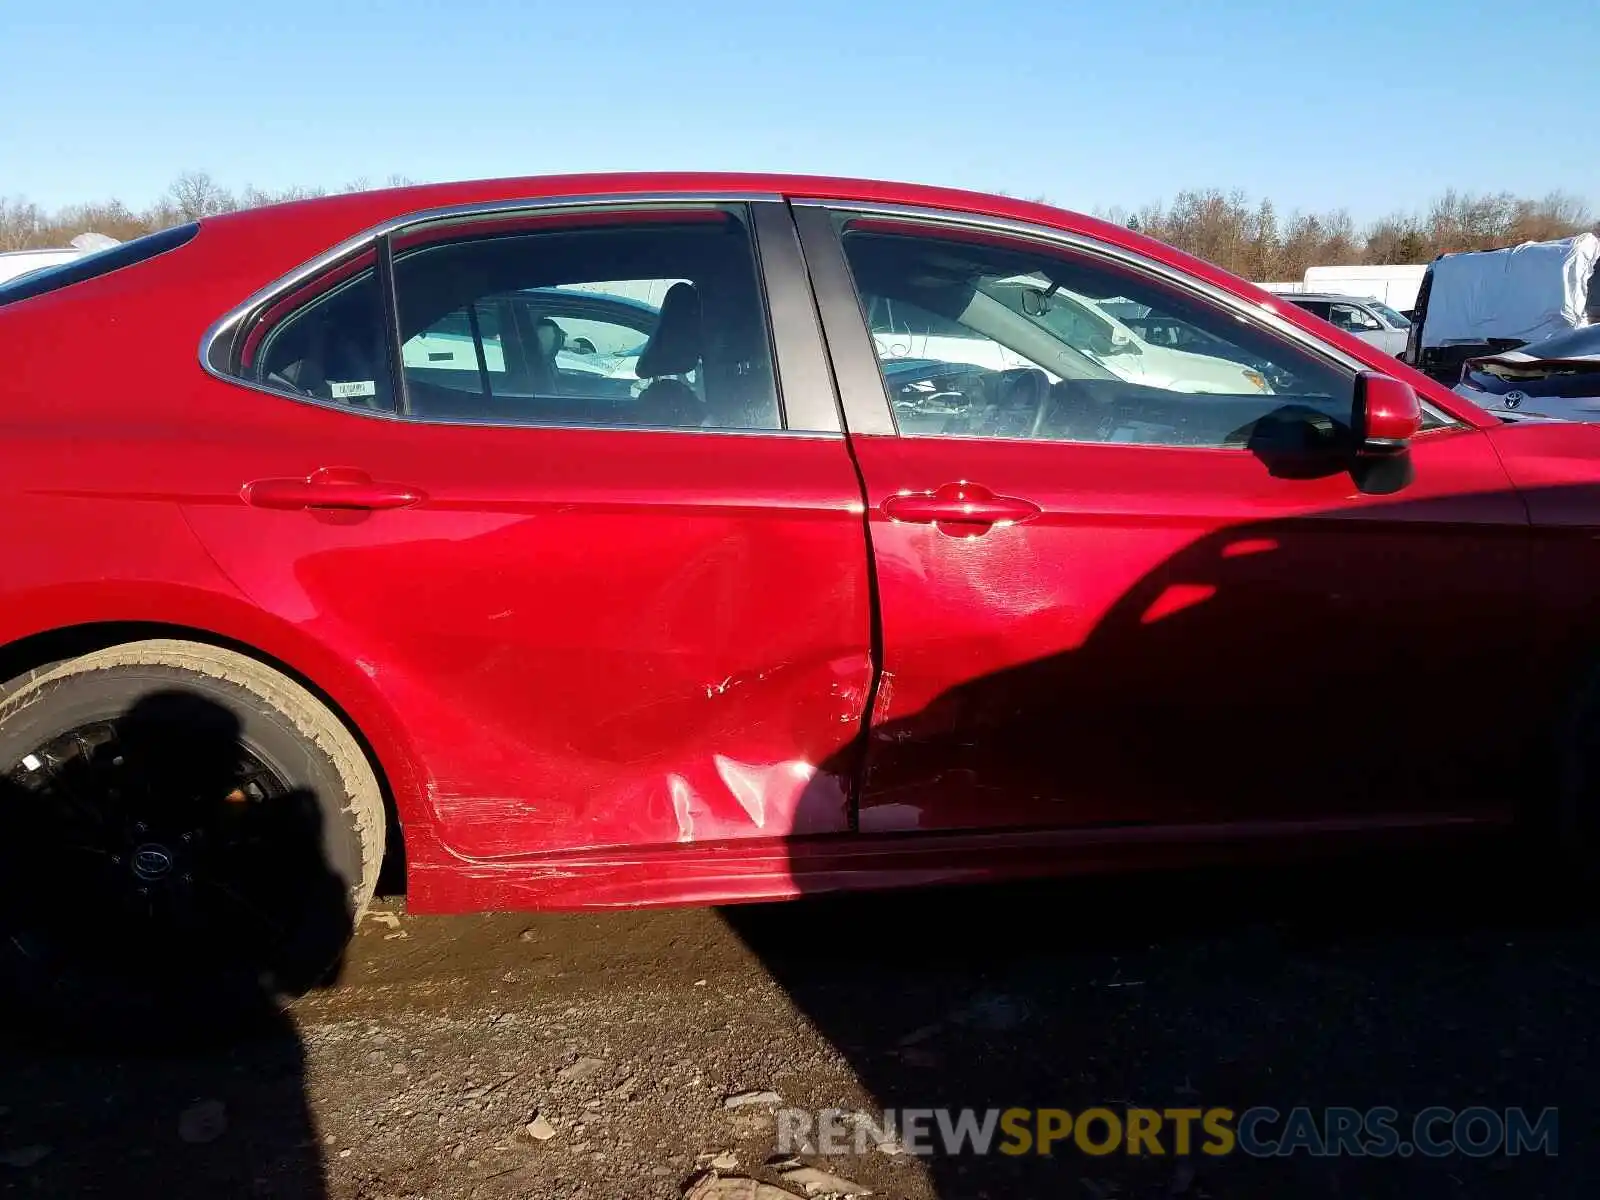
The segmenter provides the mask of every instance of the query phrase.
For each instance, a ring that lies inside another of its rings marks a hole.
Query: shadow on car
[[[1328,531],[1313,520],[1235,527],[1192,543],[1121,596],[1077,650],[964,683],[920,712],[893,714],[870,732],[868,799],[904,779],[903,804],[916,805],[912,780],[996,779],[1049,787],[1084,816],[1080,843],[1067,830],[1016,868],[1047,871],[1044,853],[1075,857],[1094,878],[723,909],[723,917],[848,1063],[873,1102],[868,1143],[826,1160],[838,1175],[924,1170],[938,1197],[1577,1195],[1593,1164],[1578,1132],[1600,1096],[1589,1069],[1600,968],[1590,907],[1575,903],[1554,860],[1529,856],[1511,811],[1548,816],[1562,695],[1539,703],[1518,690],[1531,672],[1575,684],[1587,660],[1558,667],[1506,655],[1508,644],[1477,610],[1419,616],[1415,653],[1376,660],[1364,650],[1360,622],[1320,631],[1272,609],[1284,583],[1332,586],[1315,543]],[[1521,1109],[1532,1123],[1552,1108],[1565,1136],[1530,1154],[1400,1151],[1379,1155],[1206,1153],[1198,1113],[1274,1108],[1282,1116],[1255,1129],[1279,1144],[1289,1112],[1307,1106],[1326,1135],[1326,1108],[1394,1108],[1401,1142],[1423,1109]],[[1048,1155],[997,1132],[987,1153],[947,1151],[938,1121],[1023,1109],[1019,1124],[1036,1135],[1044,1108],[1074,1113],[1195,1110],[1191,1153],[1176,1153],[1174,1119],[1137,1154],[1098,1117],[1086,1144],[1066,1134]],[[1440,680],[1482,681],[1486,670],[1521,707],[1498,725],[1468,711],[1416,711],[1414,680],[1429,671],[1429,694],[1457,697]],[[885,1158],[871,1125],[920,1109],[926,1155]],[[988,873],[972,856],[927,857],[926,879],[962,882]],[[837,888],[796,846],[792,882],[803,893]],[[1494,796],[1516,801],[1470,832],[1446,813],[1489,812]],[[1176,847],[1138,833],[1152,823],[1177,829]],[[1383,569],[1423,574],[1439,564],[1384,561]],[[1102,871],[1178,862],[1179,872]],[[1396,820],[1395,797],[1426,801]],[[1312,694],[1299,685],[1307,673],[1327,686]],[[1118,801],[1140,805],[1119,820]]]

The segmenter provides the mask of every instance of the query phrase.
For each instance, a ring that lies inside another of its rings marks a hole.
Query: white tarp
[[[1435,262],[1422,338],[1423,347],[1507,339],[1530,342],[1586,324],[1591,281],[1600,258],[1600,237],[1588,232],[1568,239],[1538,243],[1531,242],[1500,250],[1446,255]]]

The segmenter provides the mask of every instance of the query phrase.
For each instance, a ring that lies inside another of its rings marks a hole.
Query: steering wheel
[[[1012,436],[1038,437],[1045,425],[1046,417],[1051,406],[1052,386],[1044,371],[1033,367],[1007,369],[999,373],[994,391],[996,416],[999,421],[1015,430]]]

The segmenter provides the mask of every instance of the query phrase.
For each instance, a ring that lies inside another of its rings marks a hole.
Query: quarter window
[[[843,242],[900,433],[1245,448],[1266,417],[1279,438],[1285,422],[1303,425],[1308,439],[1337,439],[1348,435],[1353,399],[1352,373],[1177,285],[1089,255],[1009,241],[968,239],[955,231],[908,231],[904,223],[846,218]]]
[[[246,338],[240,353],[244,377],[276,389],[358,410],[391,412],[396,404],[383,326],[382,307],[373,251],[368,251],[329,270],[307,289],[313,296],[307,301],[300,292],[281,305],[287,316],[271,310]]]

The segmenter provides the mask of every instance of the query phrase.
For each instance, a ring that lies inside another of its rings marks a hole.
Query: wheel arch
[[[374,688],[363,688],[326,667],[306,671],[299,664],[300,655],[261,645],[258,639],[245,639],[209,626],[153,619],[107,619],[75,622],[14,636],[0,643],[0,700],[5,694],[8,684],[54,663],[126,643],[155,638],[177,639],[226,649],[258,661],[298,683],[324,704],[355,740],[379,784],[385,808],[387,847],[379,887],[380,893],[404,890],[407,876],[407,845],[429,837],[431,826],[416,817],[427,810],[420,804],[411,756],[398,723]]]

